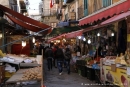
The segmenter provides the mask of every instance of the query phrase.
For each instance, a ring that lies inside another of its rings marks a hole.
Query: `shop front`
[[[84,52],[85,56],[82,56],[76,63],[78,67],[82,67],[86,66],[86,74],[92,72],[96,72],[92,75],[96,77],[92,78],[97,82],[97,78],[96,80],[97,76],[98,78],[99,83],[103,83],[105,85],[116,85],[120,87],[129,87],[130,82],[129,79],[129,73],[128,75],[129,70],[129,66],[130,62],[129,63],[130,58],[128,57],[129,55],[130,50],[129,49],[129,41],[130,35],[129,37],[130,21],[130,12],[127,7],[127,10],[122,13],[116,15],[112,17],[107,20],[102,22],[97,25],[92,26],[85,29],[84,28],[83,34],[85,38],[86,39],[85,44],[82,50],[86,49],[85,50]],[[92,23],[95,19],[94,19],[95,17],[93,16],[89,18],[80,19],[82,20],[78,22],[80,23],[78,24],[83,25],[88,23]],[[93,76],[89,74],[86,77],[91,80],[89,76]],[[86,61],[86,64],[82,65],[84,63],[81,61]],[[111,10],[116,8],[116,6],[111,9]],[[95,15],[96,17],[99,16],[100,15]],[[81,72],[83,71],[79,68],[79,69]],[[98,14],[104,14],[102,13],[104,12],[100,13]],[[103,60],[103,62],[99,61],[102,60]],[[99,74],[98,72],[97,70],[99,70]],[[94,17],[93,18],[93,19],[90,18]],[[79,63],[80,60],[80,65]],[[90,19],[92,20],[89,20]],[[83,39],[82,40],[83,42]]]

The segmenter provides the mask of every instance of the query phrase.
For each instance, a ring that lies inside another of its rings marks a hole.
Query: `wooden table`
[[[34,63],[20,63],[20,67],[25,67],[23,68],[28,67],[26,68],[32,67],[36,67],[41,65],[36,62],[32,62]]]
[[[27,70],[28,69],[21,69],[17,71],[12,77],[7,80],[5,84],[6,84],[6,87],[16,87],[14,86],[19,85],[21,87],[22,87],[22,82],[29,81],[40,81],[40,79],[32,80],[21,80],[23,76],[23,72]]]

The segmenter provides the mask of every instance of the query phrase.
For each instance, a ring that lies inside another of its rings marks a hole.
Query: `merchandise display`
[[[36,68],[31,68],[26,70],[26,71],[23,72],[23,78],[22,76],[21,80],[30,80],[41,79],[42,77],[41,71],[42,73],[41,68],[42,67],[34,67]]]

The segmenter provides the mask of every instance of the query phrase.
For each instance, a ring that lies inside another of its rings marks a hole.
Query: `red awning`
[[[84,18],[80,20],[79,21],[79,25],[83,25],[89,23],[93,23],[94,21],[101,20],[104,18],[106,18],[110,16],[111,18],[114,14],[118,14],[122,12],[123,10],[123,12],[127,12],[129,10],[130,6],[130,0],[126,0],[126,1],[113,7],[103,11],[99,13],[89,17]]]
[[[50,26],[47,25],[35,20],[25,16],[21,14],[6,7],[2,5],[0,5],[0,9],[9,14],[13,16],[9,16],[8,14],[8,16],[11,20],[19,25],[28,29],[29,30],[34,31],[38,32],[36,31],[41,31],[41,30],[49,28]],[[51,29],[46,32],[48,32],[52,29],[50,28]],[[33,27],[35,28],[32,28]]]
[[[80,31],[77,31],[65,34],[62,34],[56,37],[49,39],[48,42],[50,42],[58,39],[65,38],[69,38],[67,39],[72,38],[74,38],[78,36],[81,36],[83,32],[83,30],[78,30]]]
[[[19,20],[18,20],[11,16],[7,14],[5,14],[7,17],[15,23],[16,23],[21,26],[34,32],[37,32],[41,30],[40,28],[30,25],[27,24]]]
[[[109,24],[113,22],[121,20],[127,18],[129,15],[130,17],[130,11],[123,13],[115,16],[101,23],[101,25]]]
[[[81,36],[83,34],[83,30],[78,30],[80,31],[77,31],[69,33],[66,34],[65,38],[76,38],[77,36]]]
[[[58,36],[50,39],[49,38],[48,42],[54,41],[54,40],[63,38],[67,35],[66,34],[62,34]]]

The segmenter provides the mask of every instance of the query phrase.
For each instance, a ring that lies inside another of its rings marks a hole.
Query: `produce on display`
[[[23,72],[23,76],[21,80],[34,80],[39,79],[39,81],[42,77],[42,72],[41,67],[34,67],[36,68],[27,69],[27,70]]]

